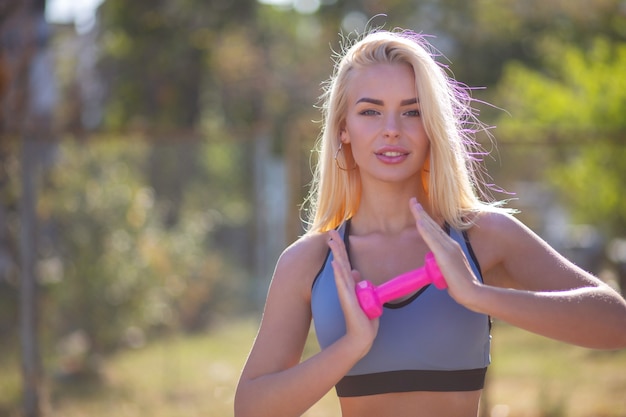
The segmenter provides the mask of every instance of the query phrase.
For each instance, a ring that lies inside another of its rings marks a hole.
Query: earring
[[[338,157],[339,153],[343,151],[343,142],[340,142],[340,144],[334,156],[335,163],[338,168],[343,171],[348,171],[356,169],[356,163],[352,168],[348,169],[341,166],[338,160]],[[345,161],[345,157],[344,155],[344,159]]]

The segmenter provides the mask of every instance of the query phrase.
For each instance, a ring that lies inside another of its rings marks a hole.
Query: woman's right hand
[[[364,356],[370,349],[378,330],[379,322],[378,318],[370,320],[363,311],[360,306],[356,294],[356,283],[361,280],[359,272],[351,268],[346,248],[342,238],[336,230],[332,230],[328,232],[329,237],[328,244],[332,252],[334,258],[332,262],[336,285],[341,306],[345,317],[346,325],[346,337],[351,338],[353,346],[362,348],[362,356]]]

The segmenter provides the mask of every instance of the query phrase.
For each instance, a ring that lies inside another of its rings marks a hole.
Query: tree
[[[19,201],[19,246],[20,300],[19,317],[23,386],[23,414],[28,417],[40,416],[40,403],[42,376],[38,331],[39,297],[35,265],[37,249],[37,227],[36,204],[41,163],[50,148],[52,111],[56,97],[48,50],[49,30],[44,18],[45,0],[33,0],[17,3],[3,3],[2,52],[3,97],[0,123],[3,146],[11,138],[20,138],[20,169],[21,185]],[[3,230],[6,224],[0,224]]]
[[[504,108],[513,114],[513,118],[503,117],[499,123],[499,131],[506,141],[530,142],[545,149],[551,149],[551,163],[546,169],[547,178],[560,192],[561,197],[576,220],[583,223],[592,223],[600,227],[608,238],[622,237],[626,235],[626,201],[623,197],[623,181],[626,176],[626,122],[623,116],[626,112],[626,82],[623,75],[626,71],[626,42],[611,42],[604,38],[596,38],[592,46],[585,50],[573,45],[552,44],[550,48],[549,60],[543,72],[534,71],[517,62],[508,64],[499,89]],[[626,288],[626,277],[621,276],[622,289]]]

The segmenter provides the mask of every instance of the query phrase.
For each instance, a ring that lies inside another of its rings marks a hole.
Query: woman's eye
[[[408,116],[413,117],[420,117],[421,115],[421,114],[420,110],[411,110],[404,113]]]
[[[378,113],[377,111],[373,110],[364,110],[359,113],[360,115],[369,116],[377,115]]]

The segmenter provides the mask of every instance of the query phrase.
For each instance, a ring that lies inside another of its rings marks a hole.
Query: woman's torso
[[[489,362],[489,318],[473,313],[458,305],[445,292],[430,286],[418,294],[413,294],[384,309],[378,339],[372,348],[371,354],[355,366],[346,379],[356,378],[356,384],[342,380],[337,388],[344,416],[378,416],[476,415],[485,370]],[[395,248],[392,242],[380,242],[378,238],[350,236],[345,237],[352,266],[377,285],[398,274],[422,265],[426,247],[412,236],[406,237]],[[312,306],[316,328],[322,348],[346,332],[342,313],[332,294],[334,283],[326,277],[321,283],[317,281],[324,272],[323,266],[312,288]],[[402,371],[401,377],[409,381],[419,380],[416,385],[397,382],[397,371]],[[464,382],[456,377],[459,373],[473,373],[468,377],[474,382]],[[374,385],[373,391],[362,393],[362,389],[370,384]],[[393,388],[379,390],[376,384]],[[329,266],[328,257],[323,264]],[[399,342],[389,344],[390,339]],[[364,374],[372,374],[363,379]],[[432,385],[431,380],[439,381]]]

